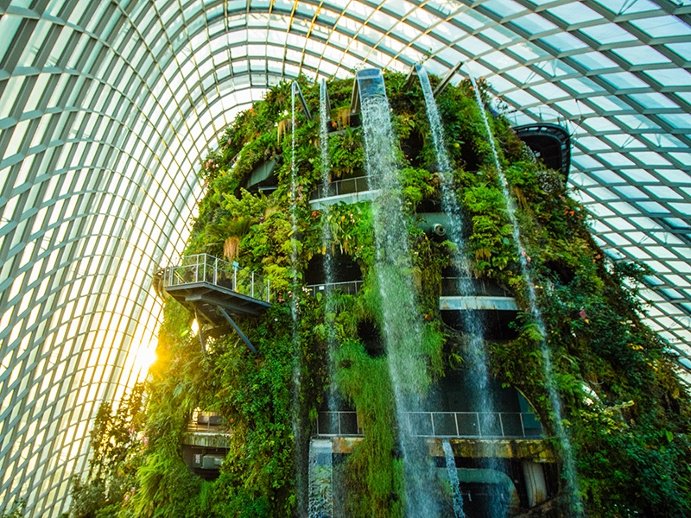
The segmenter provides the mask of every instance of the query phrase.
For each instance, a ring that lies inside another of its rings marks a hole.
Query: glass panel
[[[561,19],[565,24],[572,25],[598,20],[602,20],[602,15],[593,10],[580,2],[576,7],[573,2],[559,6],[551,7],[546,11]]]
[[[652,37],[657,38],[668,37],[672,36],[679,37],[687,36],[691,35],[691,28],[685,23],[673,16],[660,16],[652,18],[634,19],[630,23],[637,27]]]
[[[584,28],[579,31],[592,38],[600,44],[608,44],[628,42],[636,39],[633,35],[628,32],[614,23],[605,23],[597,26]]]

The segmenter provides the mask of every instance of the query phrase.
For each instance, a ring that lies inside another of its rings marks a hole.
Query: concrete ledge
[[[449,441],[456,456],[466,458],[498,458],[527,460],[538,463],[551,463],[556,462],[557,458],[554,451],[547,440],[543,439],[486,439],[435,438],[431,439],[420,439],[426,442],[430,455],[436,457],[445,457],[442,447],[442,441]],[[350,454],[364,438],[361,437],[333,437],[333,452],[337,454]]]
[[[547,440],[543,439],[485,439],[481,440],[473,439],[450,438],[443,440],[448,440],[456,456],[467,458],[480,458],[487,457],[528,460],[539,463],[548,462],[556,462],[556,456],[554,451]],[[444,453],[442,449],[442,439],[435,438],[428,440],[428,448],[432,456],[443,457]]]

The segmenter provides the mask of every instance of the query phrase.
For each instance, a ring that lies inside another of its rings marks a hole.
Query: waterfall
[[[334,310],[334,291],[330,288],[334,281],[334,272],[332,250],[332,236],[328,218],[331,206],[327,204],[322,209],[323,213],[321,231],[322,247],[324,251],[323,268],[324,282],[327,288],[323,291],[325,299],[324,305],[325,320],[327,333],[326,340],[329,384],[327,396],[328,420],[327,428],[330,433],[338,429],[338,402],[335,381],[335,368],[334,355],[337,344],[336,333],[333,320]],[[329,143],[328,127],[330,120],[330,115],[328,111],[328,97],[326,80],[322,79],[320,83],[320,144],[323,192],[328,192],[330,180]],[[334,482],[334,477],[331,465],[329,463],[329,472],[328,505],[323,504],[324,496],[315,499],[313,495],[315,491],[313,472],[312,446],[317,440],[313,439],[310,448],[310,460],[309,469],[310,477],[309,488],[310,494],[308,510],[308,518],[324,518],[334,516],[333,488]],[[325,483],[322,476],[318,483],[320,496],[324,492]],[[320,473],[325,469],[319,465]],[[330,449],[331,442],[327,441]]]
[[[327,286],[324,291],[325,301],[325,313],[327,322],[327,338],[328,368],[330,382],[327,405],[330,411],[337,411],[335,387],[333,383],[334,377],[334,369],[333,356],[336,343],[335,327],[330,319],[334,306],[334,294],[331,286],[334,282],[334,273],[332,249],[332,239],[331,230],[328,220],[331,205],[325,204],[323,208],[322,225],[322,247],[324,251],[323,267],[324,281]],[[328,126],[330,119],[327,106],[328,95],[326,82],[323,78],[320,84],[320,144],[323,192],[327,194],[330,181],[329,143]]]
[[[513,238],[516,248],[520,264],[521,272],[526,282],[531,315],[541,335],[540,348],[547,392],[555,415],[554,423],[557,437],[561,444],[564,464],[564,473],[571,502],[572,511],[577,515],[583,515],[583,505],[580,499],[576,469],[571,445],[567,430],[563,427],[561,404],[555,383],[552,365],[551,354],[546,339],[547,333],[541,311],[538,305],[532,273],[528,266],[527,254],[522,242],[520,231],[516,215],[516,205],[511,195],[507,180],[500,162],[493,134],[484,107],[477,84],[472,74],[468,73],[483,122],[506,204],[508,216],[512,226]]]
[[[309,453],[309,462],[308,469],[309,479],[308,488],[309,492],[308,505],[308,518],[330,518],[334,516],[333,479],[333,449],[331,440],[312,439],[310,442]]]
[[[320,83],[320,151],[322,174],[322,186],[324,195],[329,192],[330,176],[330,169],[328,133],[328,127],[330,119],[330,115],[328,112],[328,96],[326,80],[322,79]],[[331,237],[329,227],[322,234],[324,244],[330,244]],[[325,274],[333,275],[332,271],[327,272],[325,268]],[[328,206],[324,209],[327,214]]]
[[[457,292],[464,297],[476,295],[472,280],[470,266],[467,256],[467,247],[463,236],[465,224],[453,184],[453,172],[445,145],[444,131],[441,119],[426,70],[418,65],[416,70],[423,93],[431,134],[435,149],[438,173],[440,178],[442,209],[450,221],[450,227],[447,231],[448,238],[456,246],[452,256],[452,263],[458,275],[457,282]],[[466,388],[473,408],[480,412],[479,435],[492,435],[492,430],[496,428],[493,397],[491,391],[483,324],[478,313],[466,310],[461,312],[463,327],[468,343],[468,354],[466,358],[470,383]],[[500,470],[502,462],[491,451],[487,451],[485,463],[489,469]],[[502,507],[498,501],[492,501],[491,516],[502,516]],[[481,446],[485,450],[486,443],[481,441]],[[492,492],[492,498],[498,497],[496,492]]]
[[[298,253],[295,238],[298,229],[297,208],[297,168],[295,156],[296,142],[295,134],[296,120],[295,99],[298,86],[294,81],[291,86],[291,173],[290,214],[292,235],[291,240],[292,244],[291,251],[292,283],[291,290],[292,294],[291,301],[292,329],[293,355],[292,386],[292,427],[295,444],[296,482],[297,506],[299,514],[304,514],[305,507],[305,495],[306,491],[305,476],[306,469],[303,454],[303,440],[301,422],[300,392],[302,375],[301,370],[300,338],[298,327],[298,297],[300,291],[298,287]]]
[[[406,511],[408,517],[431,517],[440,514],[434,495],[434,470],[424,441],[415,438],[407,412],[419,410],[420,393],[430,384],[427,367],[417,354],[422,338],[422,322],[419,314],[414,287],[411,281],[412,265],[408,243],[408,234],[403,212],[391,117],[382,77],[380,72],[365,88],[359,76],[358,81],[365,146],[367,171],[371,190],[379,189],[380,193],[373,203],[374,228],[376,252],[375,271],[381,300],[382,332],[387,353],[388,366],[394,394],[400,447],[403,456]],[[357,74],[372,77],[372,70],[364,70]]]
[[[450,443],[447,439],[442,441],[442,446],[445,457],[445,462],[453,496],[453,509],[455,518],[465,518],[465,514],[463,508],[463,503],[455,460],[454,453]]]

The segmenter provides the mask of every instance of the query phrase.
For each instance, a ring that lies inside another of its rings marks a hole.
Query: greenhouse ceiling
[[[596,240],[613,259],[637,260],[651,269],[642,291],[650,323],[679,355],[688,376],[691,335],[691,151],[691,26],[691,0],[488,0],[288,1],[274,0],[176,1],[0,0],[0,507],[21,496],[29,501],[29,515],[58,515],[69,502],[69,476],[87,466],[89,430],[100,401],[116,399],[147,371],[162,306],[150,286],[155,267],[177,260],[183,249],[203,186],[194,171],[229,123],[274,84],[304,74],[311,78],[349,77],[360,67],[373,66],[408,72],[416,62],[441,76],[461,63],[451,80],[457,82],[469,74],[488,79],[499,108],[516,124],[541,121],[562,123],[572,135],[571,187],[590,212]]]

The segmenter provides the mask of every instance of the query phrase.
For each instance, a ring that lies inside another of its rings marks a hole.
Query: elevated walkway
[[[239,268],[238,263],[230,263],[207,254],[198,254],[184,257],[180,265],[165,268],[162,273],[163,288],[171,296],[213,325],[229,324],[238,334],[252,352],[258,352],[234,320],[232,316],[260,316],[270,305],[270,285],[251,270]]]
[[[506,311],[517,311],[516,301],[513,297],[493,296],[441,296],[439,310],[446,311],[483,310]]]

